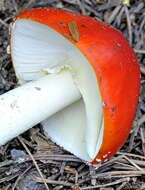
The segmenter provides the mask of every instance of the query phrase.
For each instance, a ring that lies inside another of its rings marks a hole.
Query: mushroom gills
[[[100,149],[103,139],[104,124],[103,119],[103,105],[95,71],[87,59],[76,46],[55,30],[47,26],[28,19],[19,19],[11,26],[11,52],[16,75],[20,84],[33,80],[39,79],[42,76],[56,72],[65,72],[65,68],[71,72],[74,82],[81,93],[82,99],[74,103],[53,115],[42,123],[44,130],[53,141],[67,150],[84,160],[90,162],[95,158]],[[48,99],[49,97],[49,91],[48,93]]]

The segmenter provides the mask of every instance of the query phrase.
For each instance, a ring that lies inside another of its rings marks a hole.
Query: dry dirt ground
[[[118,153],[109,161],[103,164],[98,168],[86,165],[77,158],[57,146],[51,142],[46,140],[41,128],[38,124],[34,129],[30,130],[21,136],[14,139],[0,148],[0,190],[38,190],[51,189],[58,190],[77,189],[88,190],[92,189],[109,190],[141,190],[145,189],[145,105],[145,0],[132,0],[128,1],[118,0],[28,0],[0,0],[0,94],[10,90],[16,86],[16,80],[10,56],[7,53],[7,47],[9,43],[9,35],[8,31],[9,25],[18,13],[23,10],[29,9],[33,7],[53,7],[77,12],[94,17],[110,24],[114,27],[120,30],[127,39],[137,54],[140,65],[142,76],[142,85],[138,108],[132,131],[126,143]]]

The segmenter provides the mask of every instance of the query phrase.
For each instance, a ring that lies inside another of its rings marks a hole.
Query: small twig
[[[12,190],[16,190],[15,189],[19,181],[28,170],[30,170],[31,166],[30,166],[19,176],[18,176],[17,180],[15,182],[14,187],[13,185]]]
[[[107,18],[107,23],[110,24],[114,21],[115,18],[122,6],[120,5],[119,5],[116,7],[115,8],[112,12],[112,13],[108,19]]]
[[[128,7],[126,6],[124,6],[125,13],[126,15],[127,25],[128,29],[129,39],[130,44],[132,44],[132,38],[133,40],[132,35],[132,31],[131,22],[129,14]]]
[[[10,183],[4,190],[9,190],[9,189],[11,185]]]
[[[134,159],[129,159],[132,161],[136,164],[140,166],[145,167],[145,161],[138,160]],[[123,159],[119,162],[124,163],[125,163],[125,164],[129,162]]]
[[[61,185],[65,186],[70,187],[73,189],[81,190],[80,189],[80,187],[71,183],[70,183],[66,181],[61,181],[55,180],[45,179],[46,183],[56,185]],[[37,177],[35,177],[34,180],[40,183],[42,183],[43,182],[41,178]]]
[[[85,15],[86,15],[86,12],[84,4],[84,0],[77,0],[79,6],[81,10],[81,13]]]
[[[145,121],[145,113],[138,121],[138,125],[141,126]],[[140,68],[143,69],[143,67]],[[144,69],[145,69],[145,68],[144,67]]]
[[[78,184],[80,184],[78,185],[84,184],[84,183],[89,181],[90,183],[91,177],[84,176],[86,177],[84,178],[79,180]]]
[[[37,0],[29,0],[22,8],[20,11],[26,10],[29,6],[35,2]]]
[[[145,157],[145,138],[143,128],[141,126],[140,130],[140,134],[142,143],[142,150]]]
[[[49,188],[46,182],[40,169],[39,168],[37,163],[33,156],[27,147],[24,143],[21,137],[19,136],[17,137],[20,142],[23,146],[31,158],[40,176],[47,190],[49,190]]]
[[[75,184],[78,184],[78,173],[79,172],[75,171]]]
[[[65,166],[66,164],[66,162],[62,162],[60,169],[60,172],[58,172],[62,175],[63,175]]]
[[[119,176],[124,175],[129,175],[133,176],[140,175],[145,175],[145,170],[143,171],[125,171],[119,170],[121,171],[114,171],[102,173],[101,174],[97,174],[93,177],[95,178],[102,177],[104,178],[110,176],[110,177],[115,176],[121,177]]]
[[[56,154],[51,155],[47,154],[43,154],[39,153],[39,155],[35,154],[34,156],[33,154],[33,158],[36,160],[48,160],[46,161],[50,163],[57,164],[58,166],[59,162],[57,161],[73,162],[77,162],[81,163],[82,161],[74,156],[72,155],[56,155],[58,154],[54,155]],[[14,160],[8,160],[1,162],[0,163],[0,168],[6,166],[17,164],[19,164],[30,161],[33,159],[28,155],[21,157]]]
[[[129,140],[128,152],[131,152],[132,148],[133,149],[135,137],[136,137],[140,127],[140,126],[137,122],[136,126],[135,126],[133,131]]]
[[[82,164],[77,168],[77,172],[81,172],[85,167],[86,165],[84,163]]]
[[[19,177],[19,173],[15,174],[13,174],[6,177],[0,179],[0,184],[7,181],[8,182],[11,180],[15,179],[18,175]]]
[[[145,75],[145,66],[141,65],[140,68],[141,73]],[[144,118],[144,115],[141,117],[143,117],[141,120],[142,123],[142,119],[143,119],[143,120],[144,123],[144,120],[143,118]]]
[[[116,169],[120,169],[120,167],[123,171],[123,169],[126,170],[134,170],[134,166],[130,165],[129,166],[130,162],[129,164],[128,161],[123,158],[123,159],[114,163],[115,164],[117,164],[117,166],[113,166],[115,165],[111,166]]]
[[[8,166],[12,164],[15,164],[14,160],[6,160],[2,162],[0,162],[0,168],[6,166]]]
[[[123,19],[121,19],[124,13],[124,6],[123,6],[120,11],[116,17],[115,23],[116,23],[118,27],[120,27],[121,21]]]
[[[82,172],[77,176],[80,178],[84,178],[84,176],[89,175],[89,171],[88,170],[83,172]]]
[[[119,179],[129,177],[139,177],[145,174],[136,174],[138,173],[134,174],[135,173],[131,174],[133,173],[128,173],[126,174],[114,175],[110,176],[110,175],[101,176],[97,176],[97,180],[103,180],[101,179],[105,180],[103,179],[107,180],[114,179]]]
[[[128,157],[124,155],[124,158],[134,166],[139,170],[142,171],[144,170],[137,165],[137,164],[133,162],[134,161],[128,158]]]
[[[4,21],[0,18],[0,23],[6,27],[7,28],[9,28],[9,25]]]
[[[145,54],[145,50],[143,49],[144,50],[140,49],[141,50],[137,49],[134,49],[135,52],[141,54]]]
[[[52,154],[48,155],[50,154],[38,154],[40,155],[36,154],[32,156],[36,159],[49,160],[61,161],[65,161],[78,162],[82,162],[80,159],[72,155],[64,155]]]
[[[128,182],[123,182],[119,187],[118,186],[116,190],[120,190],[124,188],[127,183]]]
[[[145,160],[145,157],[143,156],[138,155],[129,153],[118,152],[117,154],[122,155],[124,155],[137,158]]]
[[[13,6],[16,12],[17,14],[18,12],[18,6],[15,0],[12,0]]]
[[[96,174],[95,169],[95,167],[91,165],[89,166],[90,174],[91,177],[95,175]],[[91,179],[91,185],[95,186],[96,184],[96,179],[92,178]]]
[[[123,182],[127,182],[125,181],[129,182],[130,178],[129,177],[127,178],[123,178],[110,183],[100,185],[94,186],[92,186],[81,188],[83,190],[89,190],[99,188],[110,186],[112,186]]]

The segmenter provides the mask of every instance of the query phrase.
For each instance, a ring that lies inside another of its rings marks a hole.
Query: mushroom
[[[62,10],[43,8],[39,8],[22,12],[11,25],[11,53],[13,64],[18,81],[21,86],[0,96],[0,124],[1,128],[0,137],[0,143],[1,145],[40,122],[44,130],[50,139],[83,160],[90,163],[96,164],[104,161],[113,156],[123,144],[128,136],[134,117],[138,100],[140,85],[140,71],[135,54],[121,33],[104,23],[90,17]]]

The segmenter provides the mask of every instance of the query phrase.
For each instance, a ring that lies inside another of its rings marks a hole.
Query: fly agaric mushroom
[[[138,100],[140,83],[140,72],[136,57],[133,51],[120,32],[105,24],[90,17],[62,10],[41,8],[26,11],[20,14],[11,27],[11,52],[14,69],[19,82],[22,86],[15,89],[5,94],[0,96],[0,110],[1,116],[0,123],[1,127],[0,138],[0,144],[2,144],[41,121],[44,130],[53,141],[67,150],[84,160],[95,164],[103,161],[113,156],[116,152],[123,144],[128,136],[135,113]]]

